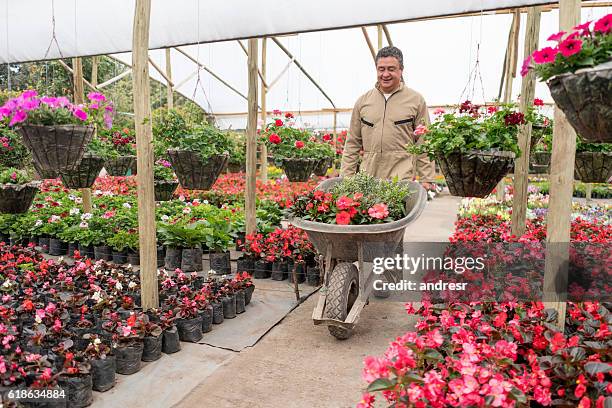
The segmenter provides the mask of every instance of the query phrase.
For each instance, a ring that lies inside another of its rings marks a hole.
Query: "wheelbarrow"
[[[294,218],[290,220],[291,224],[304,230],[316,249],[325,258],[325,267],[322,287],[319,291],[319,300],[313,312],[313,321],[315,325],[327,325],[330,334],[338,339],[348,339],[352,334],[361,312],[367,303],[373,288],[373,283],[377,275],[373,273],[373,259],[378,256],[394,256],[403,240],[405,229],[409,224],[420,216],[426,204],[427,196],[425,189],[416,182],[403,181],[409,188],[410,193],[406,200],[406,216],[402,219],[387,223],[370,225],[335,225]],[[332,178],[322,182],[316,189],[329,192],[342,178]]]

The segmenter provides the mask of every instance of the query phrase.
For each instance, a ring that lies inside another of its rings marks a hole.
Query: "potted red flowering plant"
[[[111,320],[103,323],[103,328],[111,332],[114,345],[114,353],[116,357],[116,372],[122,374],[128,375],[133,374],[139,371],[141,367],[141,361],[144,348],[143,339],[144,335],[137,330],[137,313],[132,313],[127,319],[123,320],[119,318],[116,314],[111,314]]]
[[[24,213],[28,211],[39,189],[39,182],[33,182],[26,171],[13,168],[6,168],[0,171],[0,212],[13,214]]]
[[[104,95],[92,92],[88,94],[88,103],[83,105],[74,105],[65,97],[40,97],[35,90],[26,90],[18,97],[8,100],[0,109],[0,120],[9,120],[9,126],[19,126],[19,131],[27,148],[32,152],[33,158],[39,168],[44,171],[62,171],[69,170],[79,164],[85,152],[86,147],[92,139],[94,132],[94,125],[98,124],[108,127],[112,126],[112,116],[113,108]]]
[[[490,194],[500,180],[511,170],[516,156],[520,154],[517,141],[518,127],[529,122],[533,122],[535,113],[532,109],[525,115],[519,112],[515,104],[484,107],[465,101],[460,106],[457,112],[447,113],[439,111],[435,121],[428,127],[420,126],[415,130],[415,135],[422,136],[422,141],[409,147],[409,152],[417,154],[427,153],[431,159],[435,159],[444,175],[450,191],[453,195],[469,197],[484,197]]]
[[[68,406],[72,406],[85,407],[89,405],[93,402],[93,395],[92,391],[93,387],[91,372],[91,365],[81,353],[75,353],[67,350],[63,356],[63,363],[62,370],[59,377],[59,383],[66,391]]]
[[[104,166],[110,176],[119,176],[136,175],[137,171],[136,161],[135,136],[135,130],[126,127],[121,129],[116,128],[100,130],[92,143],[91,150],[94,150],[101,157],[105,159]]]
[[[612,101],[609,90],[609,84],[612,77],[612,63],[610,55],[612,44],[612,13],[593,23],[589,21],[574,27],[572,33],[560,32],[552,35],[547,39],[558,44],[554,47],[548,46],[536,51],[524,61],[522,75],[526,75],[529,69],[533,68],[540,79],[547,82],[556,104],[565,114],[569,122],[584,139],[591,142],[612,142]]]
[[[202,318],[199,313],[196,301],[184,295],[180,300],[176,308],[175,313],[177,317],[176,324],[180,340],[183,341],[197,343],[203,337],[202,330]]]

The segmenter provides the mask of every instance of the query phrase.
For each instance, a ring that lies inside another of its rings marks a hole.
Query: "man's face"
[[[394,57],[383,57],[378,59],[376,64],[377,72],[377,77],[380,88],[384,93],[389,93],[394,91],[398,88],[401,81],[403,71],[400,67],[399,61]]]

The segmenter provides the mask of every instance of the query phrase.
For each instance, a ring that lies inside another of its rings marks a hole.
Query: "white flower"
[[[93,343],[96,345],[99,345],[101,342],[102,341],[98,338],[95,338]]]
[[[183,202],[185,201],[185,198],[182,194],[180,197],[179,195],[179,200]]]
[[[111,191],[106,191],[101,195],[109,197],[111,196],[115,196],[114,195]]]
[[[77,197],[75,195],[71,194],[67,197],[72,201],[75,201]]]
[[[75,201],[76,204],[82,204],[83,201],[82,198],[78,197],[76,197],[74,201]]]
[[[102,300],[101,296],[101,292],[99,291],[97,291],[93,294],[92,299],[93,300],[99,303]]]
[[[115,286],[116,289],[118,290],[122,290],[123,288],[122,284],[119,282],[117,282]]]
[[[71,215],[76,215],[80,214],[80,209],[76,207],[75,207],[71,209],[69,213]]]
[[[162,221],[164,222],[168,221],[170,217],[166,215],[163,215],[161,218]]]
[[[209,201],[208,200],[204,200],[203,203],[204,204],[209,204]]]
[[[80,228],[88,228],[89,225],[88,224],[86,221],[83,221],[79,224]]]
[[[43,221],[39,219],[39,221],[38,219],[35,223],[35,227],[39,227],[43,225]]]
[[[191,208],[189,207],[185,207],[182,212],[185,214],[187,214],[191,213]]]
[[[90,213],[85,213],[81,215],[81,220],[88,220],[92,218],[92,214]]]
[[[7,289],[11,287],[12,285],[11,281],[8,279],[3,283],[2,287],[4,288],[8,288]]]
[[[133,288],[137,286],[137,285],[134,281],[130,281],[128,285],[128,288],[132,289]]]
[[[49,220],[52,224],[53,223],[57,222],[61,220],[61,217],[57,215],[52,215]]]
[[[123,204],[123,207],[128,209],[132,208],[131,204],[127,202]]]

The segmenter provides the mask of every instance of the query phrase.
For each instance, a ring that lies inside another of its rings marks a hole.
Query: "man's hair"
[[[400,65],[400,69],[404,69],[403,60],[403,56],[402,51],[398,48],[394,46],[386,46],[388,47],[381,48],[378,52],[375,59],[376,64],[380,58],[393,57],[397,59]]]

